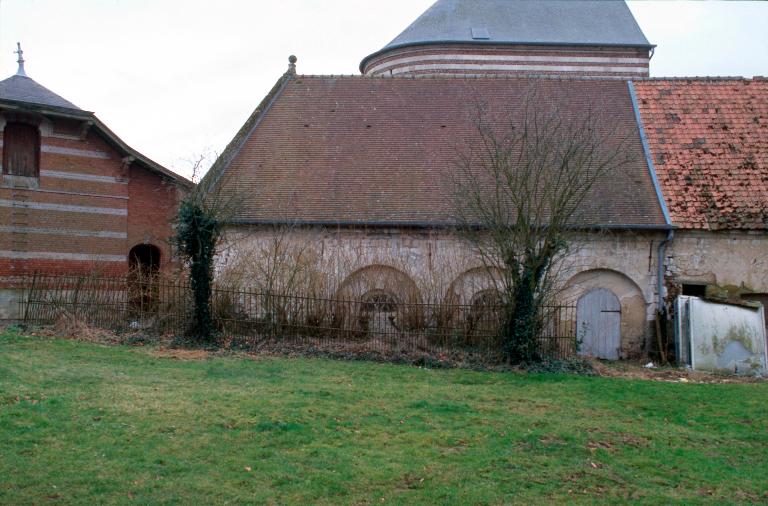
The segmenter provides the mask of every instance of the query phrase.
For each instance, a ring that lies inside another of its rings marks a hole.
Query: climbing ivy
[[[213,265],[217,243],[222,231],[222,224],[214,209],[206,205],[205,200],[194,195],[182,201],[177,215],[175,241],[180,256],[188,263],[190,281],[194,302],[194,321],[192,331],[193,335],[203,342],[211,342],[214,338],[214,328],[211,307],[211,298],[213,278]]]

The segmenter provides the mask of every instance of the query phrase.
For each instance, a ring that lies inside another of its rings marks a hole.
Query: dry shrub
[[[92,326],[78,314],[72,313],[62,312],[56,320],[50,330],[55,336],[74,340],[98,343],[103,344],[116,344],[120,342],[117,336],[113,333],[107,330]]]

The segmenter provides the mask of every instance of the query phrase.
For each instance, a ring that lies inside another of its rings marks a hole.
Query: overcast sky
[[[290,54],[298,55],[298,72],[308,74],[357,74],[360,59],[384,46],[432,4],[434,0],[206,0],[0,0],[0,79],[16,73],[15,42],[22,42],[28,76],[84,109],[94,111],[114,131],[139,152],[188,177],[191,160],[203,153],[220,152],[283,72]],[[629,1],[629,5],[650,42],[659,45],[651,65],[651,76],[768,75],[768,2],[723,2]]]

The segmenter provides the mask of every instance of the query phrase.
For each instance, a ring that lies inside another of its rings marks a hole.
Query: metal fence
[[[499,335],[502,312],[500,307],[482,299],[471,305],[460,305],[437,302],[403,303],[383,292],[360,300],[306,297],[214,288],[212,298],[214,322],[223,339],[254,346],[268,342],[343,350],[351,353],[380,352],[472,353],[491,357],[498,354],[501,347]],[[37,275],[24,280],[23,318],[27,323],[50,324],[66,316],[74,317],[90,325],[116,331],[140,330],[162,334],[182,335],[189,331],[193,318],[192,292],[187,284],[154,279],[109,278]],[[544,307],[539,344],[544,355],[562,358],[575,354],[576,334],[576,305],[554,305]]]

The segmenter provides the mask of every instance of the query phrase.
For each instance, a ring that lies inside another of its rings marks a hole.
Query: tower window
[[[3,174],[14,176],[39,177],[40,145],[40,135],[39,130],[36,126],[22,123],[7,123],[4,130],[3,141]]]

